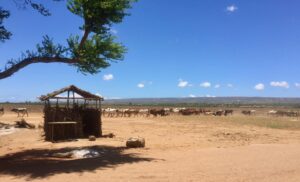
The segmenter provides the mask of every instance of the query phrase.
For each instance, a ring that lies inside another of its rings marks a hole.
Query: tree
[[[53,39],[48,36],[44,36],[42,42],[36,45],[36,50],[28,50],[17,59],[11,59],[6,64],[4,70],[0,70],[0,80],[11,76],[23,68],[31,64],[38,63],[65,63],[76,67],[81,72],[84,74],[94,74],[99,72],[100,70],[109,66],[111,61],[123,60],[126,49],[122,44],[115,41],[115,39],[110,30],[112,24],[121,23],[125,16],[130,15],[125,11],[131,7],[132,3],[138,0],[67,0],[67,7],[70,12],[82,18],[84,21],[83,25],[79,27],[84,33],[82,37],[70,35],[67,39],[67,46],[54,43]],[[14,0],[18,6],[25,8],[29,6],[36,10],[41,14],[45,16],[49,16],[51,15],[48,9],[41,4],[36,3],[31,0],[18,0],[18,2]],[[10,12],[0,7],[0,42],[4,42],[10,39],[12,35],[3,25],[3,20],[9,18]],[[53,0],[56,1],[64,1],[62,0]]]

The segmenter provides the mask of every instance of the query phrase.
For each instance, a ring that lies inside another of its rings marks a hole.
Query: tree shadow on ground
[[[93,146],[91,147],[76,147],[72,148],[52,149],[36,149],[28,150],[6,155],[4,156],[0,156],[0,175],[12,175],[20,177],[28,177],[28,179],[41,178],[54,175],[63,173],[84,172],[89,172],[105,168],[113,168],[119,165],[128,163],[147,162],[154,160],[153,158],[144,158],[140,157],[136,154],[132,153],[128,154],[123,152],[127,149],[124,147],[98,146]],[[59,153],[63,153],[70,152],[76,150],[80,150],[83,149],[91,150],[99,152],[100,156],[91,158],[82,158],[78,159],[70,158],[56,158],[51,154]]]

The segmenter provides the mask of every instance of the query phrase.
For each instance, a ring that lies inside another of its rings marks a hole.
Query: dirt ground
[[[0,130],[0,181],[6,182],[29,181],[51,181],[55,182],[80,181],[190,181],[281,181],[300,181],[300,131],[299,126],[300,120],[296,118],[275,118],[264,116],[246,116],[234,115],[229,117],[199,116],[173,116],[153,118],[103,118],[103,134],[112,133],[116,134],[116,138],[99,138],[95,141],[89,141],[83,138],[77,141],[57,143],[45,142],[42,137],[42,129],[17,129],[6,133]],[[53,153],[71,151],[79,149],[93,149],[99,152],[100,156],[93,158],[83,158],[79,159],[67,158],[56,158],[47,154]],[[124,144],[128,138],[136,136],[145,137],[147,147],[140,149],[127,149]],[[29,117],[24,119],[37,126],[43,123],[43,113],[30,113]],[[17,120],[16,114],[9,112],[0,117],[0,122],[10,124]]]

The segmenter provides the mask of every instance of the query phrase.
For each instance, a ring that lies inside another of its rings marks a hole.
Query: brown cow
[[[127,117],[125,116],[129,117],[134,116],[134,117],[138,116],[139,112],[139,110],[131,109],[124,111],[124,117]]]
[[[163,109],[150,109],[149,112],[151,115],[155,116],[155,117],[160,115],[161,116],[165,116],[169,115],[169,112]]]
[[[215,112],[212,114],[215,116],[222,116],[225,112],[222,110],[220,110]]]
[[[4,115],[4,108],[2,108],[4,107],[0,108],[0,115]]]
[[[251,115],[252,112],[249,110],[245,111],[247,110],[243,110],[241,113],[245,115]]]
[[[224,116],[225,115],[226,116],[230,114],[231,115],[233,115],[233,110],[225,110]]]

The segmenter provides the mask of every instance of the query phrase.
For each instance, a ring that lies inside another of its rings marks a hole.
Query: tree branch
[[[31,64],[36,63],[60,63],[73,64],[78,63],[78,59],[63,58],[55,57],[35,57],[31,58],[27,58],[13,65],[9,68],[3,71],[0,71],[0,80],[8,77],[12,75],[21,69]]]
[[[91,31],[85,30],[84,34],[80,42],[79,46],[79,50],[81,50],[83,46],[87,39],[90,32]]]

